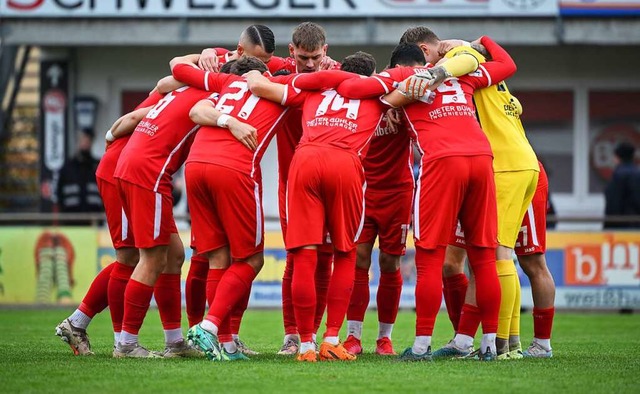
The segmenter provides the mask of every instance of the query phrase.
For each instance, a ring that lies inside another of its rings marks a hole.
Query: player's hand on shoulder
[[[437,50],[439,55],[442,56],[446,55],[449,51],[457,47],[462,46],[468,45],[468,42],[467,42],[463,40],[455,39],[451,39],[449,40],[443,40],[439,42]]]
[[[328,70],[333,69],[337,66],[337,61],[328,56],[324,56],[320,64],[320,70]]]
[[[198,61],[198,65],[202,70],[212,72],[219,72],[219,63],[216,49],[210,48],[205,48],[202,52]]]
[[[429,70],[424,70],[423,72],[409,76],[398,85],[398,89],[403,95],[412,100],[416,100],[425,95],[427,91],[431,85],[434,78],[431,74]]]

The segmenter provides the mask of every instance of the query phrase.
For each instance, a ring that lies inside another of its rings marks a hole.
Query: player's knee
[[[401,256],[388,254],[381,251],[380,254],[380,268],[381,272],[395,272],[400,268],[400,264]]]
[[[246,263],[248,264],[253,268],[256,273],[259,273],[264,265],[264,257],[263,253],[258,253],[246,259]]]
[[[529,278],[533,278],[543,276],[545,275],[547,270],[546,263],[544,259],[544,255],[540,254],[533,254],[535,255],[520,256],[519,261],[521,267],[525,273]]]
[[[140,257],[139,250],[136,248],[122,248],[116,250],[116,258],[119,263],[132,267],[136,266],[139,261]]]
[[[368,244],[358,244],[356,250],[356,267],[362,269],[369,269],[371,265],[371,261],[372,245]]]

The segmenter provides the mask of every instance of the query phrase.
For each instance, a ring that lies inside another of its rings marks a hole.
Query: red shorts
[[[365,217],[363,229],[357,243],[364,243],[373,244],[378,236],[380,250],[388,254],[400,256],[405,254],[407,233],[410,227],[413,195],[413,187],[404,190],[386,191],[374,191],[367,189],[365,193]]]
[[[455,231],[457,222],[459,219],[468,245],[497,248],[497,217],[496,194],[491,156],[482,156],[453,156],[440,158],[422,164],[421,175],[416,186],[416,199],[414,203],[414,234],[417,246],[426,249],[449,245],[451,234]]]
[[[107,223],[114,248],[118,249],[130,247],[135,247],[135,243],[133,233],[129,231],[129,222],[122,206],[117,186],[99,177],[96,178],[98,189],[104,205]]]
[[[289,250],[309,245],[321,245],[326,238],[324,229],[328,229],[334,248],[345,253],[355,248],[355,242],[359,237],[363,224],[364,195],[363,197],[364,175],[360,159],[351,152],[338,148],[313,145],[305,145],[297,150],[290,167],[287,198],[288,228],[286,238],[286,246]]]
[[[136,248],[145,249],[151,248],[157,246],[169,245],[171,234],[178,232],[176,226],[173,215],[173,200],[172,196],[159,193],[153,191],[123,180],[117,179],[117,186],[124,211],[129,220],[129,229],[134,236]]]
[[[262,192],[260,184],[247,175],[229,168],[209,163],[191,162],[185,166],[185,175],[188,203],[190,208],[192,224],[192,244],[200,255],[228,245],[233,259],[243,260],[263,251],[264,232],[263,227],[264,222],[261,197]]]
[[[278,187],[278,197],[280,222],[283,236],[286,245],[287,223],[287,214],[286,203],[287,199],[286,184],[280,179]],[[329,234],[325,228],[325,236],[322,244],[318,246],[318,251],[322,253],[333,253],[333,246],[331,242],[331,238]]]
[[[542,165],[537,187],[530,206],[525,214],[520,230],[514,250],[517,256],[546,253],[546,217],[548,198],[548,179]]]

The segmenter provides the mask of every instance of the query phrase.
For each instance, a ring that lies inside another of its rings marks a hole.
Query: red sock
[[[103,310],[108,306],[108,286],[111,273],[117,262],[113,262],[101,270],[94,279],[82,301],[78,309],[86,315],[92,318]]]
[[[481,316],[480,309],[476,306],[469,304],[464,304],[461,311],[460,318],[458,326],[456,333],[466,335],[471,337],[475,337],[477,331],[481,321]]]
[[[552,326],[553,322],[555,309],[554,307],[542,309],[543,308],[536,308],[534,305],[533,311],[534,337],[540,339],[550,339],[551,337]]]
[[[206,319],[220,327],[221,323],[225,318],[230,317],[230,312],[245,294],[250,291],[251,285],[256,275],[254,269],[248,264],[244,262],[233,262],[221,278],[216,291],[214,300],[210,307]]]
[[[238,336],[241,323],[244,313],[247,309],[251,293],[251,285],[248,290],[244,296],[240,299],[233,309],[230,316],[230,323],[231,333]]]
[[[108,301],[114,332],[121,332],[124,312],[124,307],[125,291],[128,282],[133,272],[135,267],[128,266],[124,264],[117,262],[112,269],[108,286]]]
[[[355,278],[351,297],[347,313],[347,320],[354,321],[363,321],[370,300],[369,279],[369,269],[365,269],[356,267],[355,272]]]
[[[314,321],[316,305],[315,274],[316,270],[318,254],[315,249],[297,249],[291,253],[293,258],[293,264],[296,268],[293,270],[292,287],[292,298],[297,328],[302,342],[311,342],[314,328]]]
[[[356,255],[355,249],[349,252],[342,252],[336,251],[333,271],[331,278],[327,300],[327,319],[325,336],[338,336],[349,306],[354,284]]]
[[[219,283],[220,283],[221,279],[227,270],[227,268],[222,269],[209,269],[207,277],[206,293],[207,303],[210,305],[212,305],[214,301]],[[227,318],[218,324],[218,338],[220,342],[231,342],[231,337],[230,320],[231,319]]]
[[[132,334],[137,335],[147,313],[154,290],[154,288],[130,278],[128,282],[124,295],[124,312],[122,326],[122,331]]]
[[[416,303],[416,336],[432,336],[434,324],[442,301],[442,271],[446,247],[439,246],[434,249],[424,249],[420,247],[416,247],[416,262],[417,278],[415,291]]]
[[[378,321],[387,324],[394,324],[397,316],[403,283],[402,276],[400,270],[392,272],[381,272],[377,295]]]
[[[282,281],[282,309],[285,335],[292,335],[297,334],[297,329],[292,298],[292,289],[293,267],[293,254],[287,251],[286,259],[286,263]]]
[[[333,253],[318,252],[318,263],[316,267],[315,279],[316,295],[316,308],[314,322],[314,332],[317,333],[321,324],[327,303],[327,298],[332,269]]]
[[[154,287],[154,294],[164,330],[171,330],[181,328],[181,299],[180,274],[168,274],[162,273],[158,278]]]
[[[476,295],[477,305],[480,310],[483,330],[484,334],[497,332],[501,293],[500,285],[497,273],[495,252],[495,248],[485,248],[470,246],[467,249],[468,258],[476,280]]]
[[[189,270],[186,281],[185,291],[186,311],[190,327],[202,321],[204,315],[206,304],[206,284],[209,268],[208,260],[204,256],[193,255],[191,259]]]
[[[460,318],[460,314],[463,306],[469,281],[464,273],[459,274],[448,277],[443,277],[444,292],[444,297],[449,317],[455,331],[457,332]]]

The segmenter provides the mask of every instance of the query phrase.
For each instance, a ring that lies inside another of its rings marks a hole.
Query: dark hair
[[[413,27],[406,30],[400,39],[399,43],[437,43],[439,40],[438,36],[431,30],[429,28],[422,26],[416,26],[418,27]]]
[[[614,151],[615,155],[624,163],[629,163],[633,161],[634,157],[635,150],[635,146],[628,142],[620,142],[616,147]]]
[[[314,51],[319,49],[325,45],[326,41],[326,34],[324,29],[320,26],[312,22],[303,22],[294,29],[292,35],[292,44],[296,47],[308,51]]]
[[[355,53],[344,58],[344,59],[341,65],[341,70],[350,72],[355,73],[361,75],[368,76],[372,75],[375,71],[376,67],[376,62],[374,58],[371,54],[365,52],[359,51]]]
[[[424,65],[425,61],[424,55],[421,49],[416,44],[412,43],[401,43],[395,47],[391,55],[389,68],[392,68],[398,65],[405,66],[409,66]]]
[[[242,75],[248,72],[253,70],[257,70],[263,73],[268,70],[267,66],[260,60],[256,57],[243,55],[239,59],[230,61],[226,63],[221,67],[220,72],[229,74]]]
[[[264,25],[251,25],[245,29],[244,33],[251,44],[261,46],[266,53],[270,54],[274,52],[276,47],[275,43],[275,39],[273,31],[268,27]]]
[[[278,70],[274,73],[273,72],[272,76],[283,76],[290,75],[291,73],[291,71],[287,69],[282,69]]]

